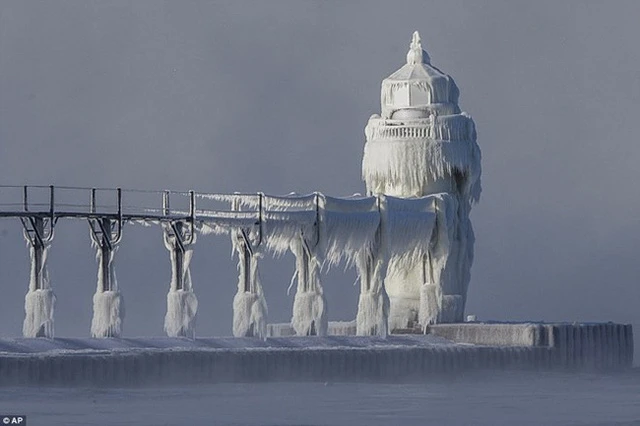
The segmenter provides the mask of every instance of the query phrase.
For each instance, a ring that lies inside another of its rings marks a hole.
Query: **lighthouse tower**
[[[385,288],[390,299],[389,330],[436,323],[459,322],[463,320],[473,254],[474,235],[469,218],[471,206],[480,198],[480,150],[476,142],[475,126],[471,117],[458,108],[459,91],[453,79],[432,65],[428,54],[423,50],[418,32],[414,32],[407,58],[406,64],[383,81],[381,91],[381,115],[372,115],[365,129],[366,139],[362,168],[368,194],[407,198],[432,196],[437,219],[429,251],[418,260],[392,252],[385,280]]]

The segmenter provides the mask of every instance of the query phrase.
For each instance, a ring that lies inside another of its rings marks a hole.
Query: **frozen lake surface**
[[[566,425],[587,426],[614,425],[619,426],[640,425],[640,368],[616,374],[506,372],[469,374],[447,379],[441,378],[418,384],[330,383],[288,383],[226,384],[149,388],[0,388],[0,414],[27,414],[29,425],[69,426],[74,425],[173,425],[347,425],[351,426],[402,425]]]

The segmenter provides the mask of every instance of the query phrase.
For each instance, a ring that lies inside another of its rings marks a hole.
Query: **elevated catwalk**
[[[633,358],[633,342],[631,325],[609,324],[450,324],[431,327],[428,335],[415,334],[393,335],[384,338],[373,336],[271,337],[264,340],[253,338],[122,338],[88,339],[59,338],[53,339],[0,339],[0,384],[5,385],[107,385],[112,386],[154,384],[271,381],[421,381],[440,374],[456,374],[468,371],[497,369],[580,370],[618,370],[631,367]]]

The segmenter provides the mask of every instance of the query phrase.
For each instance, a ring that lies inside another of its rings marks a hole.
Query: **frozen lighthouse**
[[[471,207],[480,197],[481,154],[476,141],[475,125],[471,117],[458,107],[459,90],[452,78],[432,65],[428,54],[423,50],[418,32],[414,32],[404,66],[383,80],[381,90],[381,115],[372,115],[365,129],[366,140],[362,165],[362,174],[369,195],[386,195],[403,198],[412,198],[428,196],[434,200],[433,208],[436,214],[435,228],[428,246],[429,250],[418,257],[395,252],[391,255],[385,280],[385,288],[390,300],[389,329],[394,330],[437,323],[459,322],[463,320],[473,254],[474,235],[469,217]]]
[[[211,383],[315,380],[323,382],[428,380],[436,374],[455,374],[476,370],[506,369],[547,370],[621,370],[633,366],[634,337],[631,324],[595,323],[463,321],[473,256],[474,236],[469,216],[472,205],[479,200],[481,164],[473,119],[458,107],[459,90],[451,77],[432,66],[416,31],[411,42],[406,64],[382,81],[381,114],[372,115],[367,125],[362,171],[368,193],[337,197],[317,192],[304,194],[228,193],[135,189],[0,185],[0,218],[20,219],[32,261],[22,339],[0,337],[0,385],[105,385]],[[120,283],[116,282],[114,255],[129,236],[127,229],[134,226],[155,227],[170,256],[166,265],[168,289],[164,327],[167,337],[122,338],[124,311]],[[54,339],[54,284],[47,276],[58,220],[89,223],[91,245],[97,252],[98,279],[93,301],[92,338]],[[234,287],[232,331],[234,338],[196,336],[197,312],[216,308],[191,280],[191,260],[219,266],[206,252],[193,256],[204,247],[198,243],[212,236],[225,236],[237,260],[237,280],[215,282],[217,295],[224,285]],[[266,256],[279,257],[286,254],[294,262],[287,292],[293,296],[290,322],[269,324],[267,300],[280,281],[265,287],[258,268]],[[330,290],[324,270],[339,265],[355,269],[359,290],[356,319],[336,318],[326,296]]]

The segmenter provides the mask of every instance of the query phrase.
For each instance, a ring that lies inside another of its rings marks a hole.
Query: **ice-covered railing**
[[[0,185],[0,217],[38,216],[56,218],[79,218],[111,216],[115,217],[120,216],[125,220],[148,219],[167,217],[186,216],[190,214],[192,191],[177,192],[173,191],[158,191],[112,188],[98,188],[63,186],[38,186],[34,185],[18,186]],[[170,209],[168,202],[170,196],[172,201],[179,201],[175,209]]]
[[[452,115],[430,115],[429,118],[407,120],[375,118],[371,118],[367,127],[368,136],[368,140],[413,139],[428,139],[444,141],[466,141],[475,139],[475,128],[470,118],[463,114],[454,114]]]
[[[359,305],[358,328],[360,334],[386,334],[387,301],[383,284],[387,261],[394,257],[410,256],[421,260],[432,247],[431,237],[444,194],[411,199],[401,199],[388,196],[366,197],[358,195],[340,198],[320,194],[274,196],[261,193],[247,194],[219,194],[190,191],[159,191],[58,186],[0,186],[0,217],[21,219],[31,255],[31,279],[25,305],[26,317],[22,334],[28,337],[51,337],[53,333],[53,309],[55,298],[47,274],[47,254],[53,240],[55,226],[59,219],[83,219],[88,221],[92,246],[96,251],[98,275],[91,332],[94,337],[116,337],[121,334],[123,317],[122,298],[115,274],[114,257],[123,238],[123,227],[127,224],[161,227],[171,260],[172,276],[167,300],[166,331],[169,336],[193,337],[195,333],[195,318],[198,306],[190,276],[190,264],[198,235],[229,235],[238,259],[238,291],[234,300],[234,336],[266,336],[266,304],[258,271],[258,260],[267,253],[276,257],[290,251],[296,259],[290,290],[295,286],[293,326],[299,335],[326,335],[328,319],[321,274],[324,268],[342,263],[349,267],[355,266],[361,282],[362,297]],[[442,219],[439,226],[446,228],[450,224]]]

